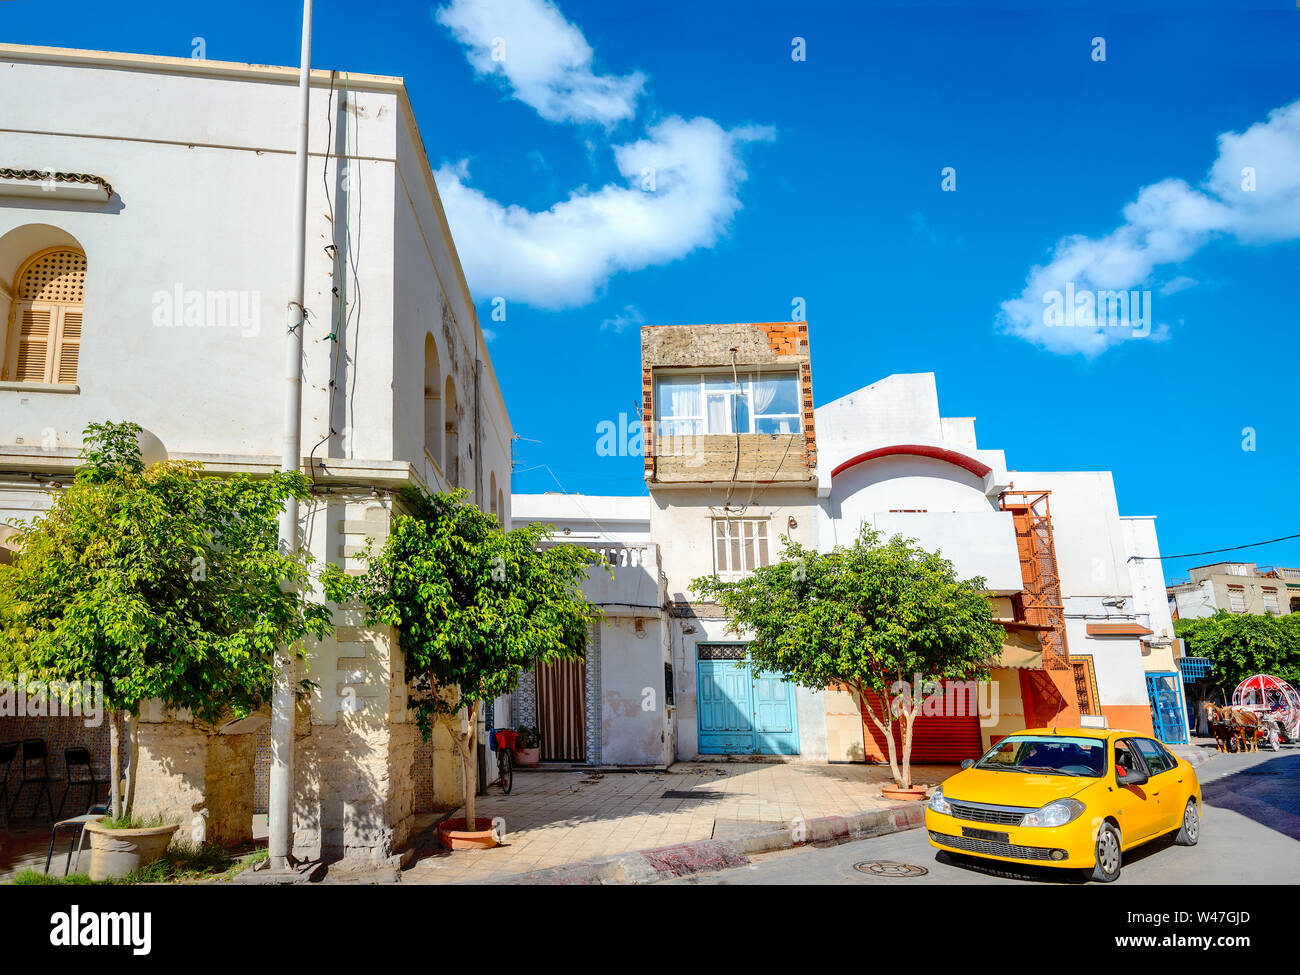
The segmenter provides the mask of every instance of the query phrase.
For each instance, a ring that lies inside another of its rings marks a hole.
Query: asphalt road
[[[1300,881],[1300,746],[1291,745],[1278,752],[1219,756],[1198,769],[1203,791],[1203,821],[1199,845],[1190,848],[1175,846],[1170,838],[1159,839],[1126,853],[1118,884],[1294,884]],[[758,856],[750,866],[669,881],[676,884],[814,884],[819,885],[886,884],[1054,884],[1083,882],[1079,871],[1026,867],[952,855],[930,847],[924,828],[822,848],[792,850]],[[892,867],[884,875],[863,872],[854,866],[871,860],[924,868],[924,875],[900,877]]]

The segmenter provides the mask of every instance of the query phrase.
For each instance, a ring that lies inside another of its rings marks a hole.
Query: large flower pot
[[[488,818],[475,818],[475,829],[471,830],[466,829],[466,820],[462,818],[445,820],[438,824],[439,839],[443,846],[450,850],[488,849],[500,845],[492,826],[492,820]]]
[[[881,791],[884,798],[900,801],[922,801],[927,798],[928,788],[923,786],[914,786],[906,788],[892,784],[883,786]]]
[[[517,748],[513,750],[514,764],[518,766],[531,766],[538,765],[540,761],[540,747],[535,748]]]
[[[133,829],[108,829],[99,822],[90,822],[84,827],[90,838],[91,856],[89,875],[92,882],[123,877],[156,861],[164,854],[179,824]]]

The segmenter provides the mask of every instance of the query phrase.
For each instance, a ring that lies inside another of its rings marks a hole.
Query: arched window
[[[53,247],[33,255],[18,272],[9,320],[5,378],[18,382],[76,384],[82,326],[86,261],[84,252],[66,247]]]
[[[505,522],[505,509],[503,492],[498,491],[497,501],[498,519],[504,526]]]
[[[490,514],[499,521],[501,521],[501,515],[498,506],[498,502],[495,473],[494,471],[490,475],[489,496]]]
[[[442,414],[440,365],[437,348],[432,333],[426,335],[424,355],[424,448],[437,462],[441,464],[443,425]]]
[[[445,434],[446,454],[443,466],[443,472],[450,488],[459,487],[459,429],[460,415],[456,390],[452,377],[448,376],[445,385],[443,401],[445,413]]]

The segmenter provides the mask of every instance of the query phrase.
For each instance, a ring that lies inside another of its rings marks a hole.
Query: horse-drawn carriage
[[[1282,742],[1300,742],[1300,694],[1285,681],[1270,675],[1253,675],[1241,682],[1235,690],[1231,706],[1205,705],[1210,727],[1220,751],[1254,751],[1262,743],[1276,752]]]

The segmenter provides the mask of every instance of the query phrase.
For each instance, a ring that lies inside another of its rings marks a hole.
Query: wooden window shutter
[[[52,345],[54,325],[54,308],[28,305],[20,305],[15,308],[19,321],[19,340],[15,378],[18,382],[46,382],[49,374],[49,358]]]
[[[77,373],[82,321],[82,310],[73,308],[61,308],[57,345],[54,360],[54,383],[75,384],[77,380]]]
[[[11,314],[11,338],[16,339],[17,347],[11,360],[14,380],[19,382],[76,384],[82,328],[86,259],[84,254],[68,248],[53,248],[33,256],[21,273]]]

